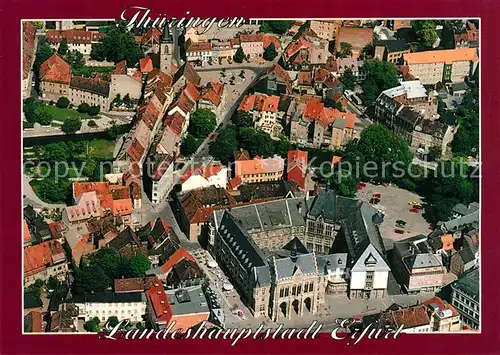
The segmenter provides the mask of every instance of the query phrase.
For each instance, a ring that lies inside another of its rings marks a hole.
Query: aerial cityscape
[[[202,31],[195,26],[132,27],[121,21],[22,21],[23,241],[24,333],[98,333],[118,326],[125,330],[179,330],[252,328],[306,328],[316,320],[324,331],[331,331],[345,318],[342,328],[348,333],[365,329],[400,329],[404,332],[480,332],[480,247],[479,19],[247,20],[238,26],[212,27]]]

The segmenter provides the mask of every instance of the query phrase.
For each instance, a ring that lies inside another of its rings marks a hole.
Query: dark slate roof
[[[240,187],[240,195],[243,202],[249,202],[253,200],[266,198],[281,197],[285,197],[290,191],[289,183],[284,180],[278,180],[280,181],[275,181],[255,183],[245,184]]]
[[[461,229],[466,227],[467,226],[474,225],[478,223],[479,223],[479,210],[459,218],[451,220],[452,221],[442,222],[438,226],[444,231],[453,231]]]
[[[458,213],[464,216],[477,211],[479,210],[479,205],[477,202],[473,202],[467,206],[461,203],[457,204],[453,209],[453,213],[454,212]]]
[[[182,281],[196,279],[203,277],[203,272],[196,262],[184,258],[177,263],[173,267],[173,271],[179,280]]]
[[[36,213],[31,205],[27,205],[29,206],[24,207],[23,213],[25,218],[30,222],[36,219],[37,218],[39,218],[39,215]]]
[[[323,190],[315,197],[309,210],[308,215],[313,218],[317,218],[321,216],[324,219],[333,222],[352,215],[356,208],[357,200],[337,196],[334,190]]]
[[[41,301],[40,297],[35,296],[34,292],[30,291],[28,292],[24,292],[24,309],[37,308],[41,307],[43,306],[43,302]]]
[[[471,297],[479,303],[480,297],[480,288],[479,284],[480,278],[479,268],[474,268],[474,269],[462,275],[452,286],[453,288],[461,291],[465,293]]]
[[[183,76],[189,81],[196,86],[200,85],[201,80],[200,76],[197,73],[191,64],[187,63],[186,63],[175,73],[173,82],[175,83]]]
[[[317,273],[317,268],[316,259],[314,253],[310,253],[306,254],[297,254],[295,258],[294,257],[290,257],[278,259],[274,259],[274,266],[276,277],[276,279],[280,279],[289,278],[293,276],[298,271],[304,274],[312,274]]]
[[[141,241],[147,242],[148,240],[148,236],[150,235],[151,231],[151,222],[148,222],[148,223],[139,229],[136,233],[138,237]]]
[[[467,90],[469,89],[468,85],[464,82],[460,82],[458,83],[454,83],[450,86],[452,86],[452,90],[453,92],[458,91]]]
[[[370,205],[364,202],[358,205],[360,206],[355,206],[348,215],[339,222],[344,230],[344,234],[346,238],[347,247],[350,255],[354,261],[361,257],[369,245],[372,245],[384,258],[386,252],[380,232],[377,225],[373,222],[373,217],[379,212]]]
[[[129,292],[125,293],[103,292],[95,292],[91,293],[86,293],[82,295],[74,295],[71,301],[73,303],[118,303],[141,302],[145,302],[146,300],[145,294],[142,292]]]
[[[324,255],[320,255],[316,257],[318,271],[328,275],[328,270],[334,270],[338,268],[347,268],[347,261],[348,253],[336,253],[334,254]]]
[[[460,257],[464,263],[465,264],[474,261],[475,257],[473,250],[469,247],[464,247],[466,248],[463,248],[458,252]]]
[[[380,40],[382,41],[377,41],[374,46],[384,46],[389,53],[394,52],[401,52],[406,50],[410,48],[409,47],[407,43],[403,40]]]
[[[229,247],[244,268],[249,271],[254,267],[267,266],[268,264],[263,253],[257,246],[249,234],[234,218],[229,212],[225,211],[222,217],[218,231],[218,232],[224,241]]]
[[[137,244],[139,247],[140,245],[139,241],[133,230],[129,227],[126,228],[126,229],[119,233],[117,237],[112,240],[109,244],[109,247],[119,250],[129,244]]]
[[[70,84],[71,88],[92,93],[106,97],[110,96],[109,95],[110,87],[110,82],[102,80],[93,78],[89,78],[76,76],[72,76]]]
[[[254,204],[230,208],[230,213],[237,222],[247,231],[251,233],[257,231],[263,231],[280,229],[291,226],[304,226],[305,224],[303,216],[299,210],[304,211],[306,210],[303,198],[288,198]],[[221,220],[224,210],[218,210],[213,212],[217,226]]]
[[[266,266],[260,266],[255,268],[254,270],[255,270],[253,274],[254,282],[257,287],[261,287],[270,285],[271,283],[271,277],[270,270],[268,265],[264,265]]]
[[[303,244],[298,237],[295,237],[287,243],[283,248],[285,250],[292,251],[293,249],[296,253],[301,254],[306,254],[310,252],[307,249]]]
[[[434,251],[439,250],[443,247],[441,236],[444,234],[442,230],[437,229],[433,231],[428,235],[427,240],[428,244],[432,247]]]

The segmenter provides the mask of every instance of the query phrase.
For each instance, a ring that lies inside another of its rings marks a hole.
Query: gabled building
[[[216,116],[217,121],[219,124],[222,117],[223,117],[222,112],[225,105],[225,99],[227,94],[225,89],[225,85],[221,83],[217,82],[209,82],[206,87],[201,90],[201,95],[198,101],[198,109],[207,109],[213,112]]]
[[[255,127],[260,129],[269,134],[272,138],[277,139],[282,131],[282,128],[277,119],[278,117],[279,96],[270,96],[263,94],[248,94],[243,99],[238,108],[238,110],[250,113],[253,117]]]
[[[235,161],[235,168],[234,173],[235,177],[241,177],[243,182],[263,182],[280,180],[282,177],[284,169],[284,159],[278,156],[274,156],[273,158],[267,158],[263,159],[257,156],[250,160],[239,160]]]
[[[100,32],[94,32],[82,30],[71,29],[67,30],[47,30],[45,34],[47,40],[50,45],[56,50],[57,50],[62,40],[65,39],[68,45],[68,51],[77,51],[85,56],[89,56],[91,52],[93,44],[97,44],[105,35],[104,33]]]
[[[477,267],[463,275],[452,285],[451,303],[460,315],[460,319],[463,324],[475,330],[480,330],[480,272],[479,267]]]
[[[264,47],[263,34],[240,34],[239,39],[240,45],[245,55],[249,58],[262,57],[264,51]]]
[[[295,181],[304,192],[305,190],[307,194],[309,190],[308,181],[309,183],[308,158],[308,151],[302,151],[297,149],[288,151],[287,160],[287,181]]]
[[[225,188],[227,184],[228,169],[219,163],[218,163],[187,170],[181,179],[182,189],[183,192],[195,189],[208,187],[209,186],[214,186],[218,188]]]
[[[99,106],[104,112],[110,109],[110,82],[97,78],[89,78],[76,76],[72,76],[70,83],[70,93],[69,100],[74,106],[78,106],[83,103],[86,103],[91,106]]]
[[[434,292],[440,289],[444,283],[444,273],[447,271],[443,264],[441,256],[435,253],[427,242],[427,238],[423,235],[419,235],[414,237],[399,241],[394,243],[393,256],[393,265],[394,263],[393,273],[400,278],[400,281],[404,290],[409,293],[428,292]]]
[[[41,64],[39,71],[40,91],[43,99],[47,100],[56,101],[63,96],[67,97],[70,96],[71,66],[66,61],[56,54],[55,54]]]
[[[478,52],[476,48],[458,48],[454,49],[440,50],[409,53],[403,55],[404,64],[409,66],[409,71],[413,76],[421,81],[425,85],[434,85],[440,82],[452,82],[452,83],[464,81],[465,78],[470,78],[474,73],[477,68],[479,61]]]
[[[239,225],[228,211],[224,212],[220,221],[219,228],[215,234],[214,253],[219,264],[239,293],[243,300],[255,317],[260,317],[268,315],[268,308],[270,299],[271,281],[271,276],[268,263],[265,256],[253,241],[248,232]]]
[[[66,256],[62,245],[57,241],[47,241],[24,249],[24,285],[27,286],[33,284],[38,279],[45,281],[51,276],[55,277],[57,279],[65,279],[68,268]]]

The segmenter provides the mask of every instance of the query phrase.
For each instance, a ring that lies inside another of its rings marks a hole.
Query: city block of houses
[[[275,156],[263,158],[241,150],[234,153],[234,171],[216,161],[195,166],[179,174],[176,165],[192,112],[203,107],[215,113],[220,125],[228,88],[223,82],[210,82],[204,85],[195,67],[225,59],[228,63],[240,47],[248,59],[260,59],[271,42],[280,53],[280,59],[266,68],[239,101],[236,109],[250,114],[256,127],[278,140],[284,136],[299,147],[333,150],[340,149],[360,134],[359,121],[366,116],[356,94],[345,90],[340,78],[349,69],[359,83],[364,77],[362,53],[367,44],[373,44],[374,58],[396,64],[400,73],[399,85],[382,92],[374,103],[374,118],[408,141],[414,151],[438,147],[445,152],[457,129],[456,122],[443,122],[438,113],[438,97],[461,97],[469,88],[465,83],[478,68],[477,29],[470,21],[456,37],[457,49],[410,52],[408,41],[396,37],[397,31],[408,28],[408,21],[384,21],[375,27],[362,21],[312,20],[284,36],[245,32],[230,38],[202,40],[194,33],[187,33],[185,61],[178,58],[178,33],[153,29],[137,37],[146,53],[136,68],[127,68],[127,62],[118,62],[109,79],[72,76],[70,65],[56,54],[40,65],[41,99],[55,101],[64,95],[76,106],[83,102],[107,108],[115,97],[128,95],[138,103],[132,126],[118,152],[110,181],[73,183],[72,205],[63,208],[61,221],[51,221],[31,205],[24,208],[24,280],[26,287],[53,277],[61,282],[48,306],[31,291],[24,292],[25,330],[32,332],[82,332],[82,323],[97,317],[103,323],[112,316],[161,329],[176,321],[175,329],[190,329],[204,322],[223,328],[230,315],[224,305],[224,294],[212,280],[210,269],[217,265],[253,317],[277,322],[320,312],[332,296],[353,299],[385,299],[393,282],[406,294],[436,293],[445,285],[445,274],[455,274],[450,303],[436,296],[409,308],[396,305],[365,319],[386,328],[404,325],[405,332],[457,331],[465,327],[479,330],[479,205],[456,205],[453,219],[439,224],[434,230],[396,242],[389,258],[380,228],[385,215],[369,203],[338,195],[334,190],[314,186],[305,149],[292,149],[285,157]],[[70,267],[101,248],[113,248],[122,256],[146,255],[152,266],[143,277],[114,280],[112,290],[72,295],[67,287]],[[80,29],[62,20],[58,29],[45,33],[54,49],[65,38],[70,48],[88,56],[94,43],[103,36],[92,23]],[[142,209],[144,199],[157,206],[172,197],[176,229],[162,218],[134,223],[133,213]],[[32,61],[35,45],[33,27],[23,27],[23,60]],[[183,244],[185,238],[202,246],[213,262],[203,260]],[[337,55],[343,42],[351,44],[351,54],[345,57]],[[29,68],[23,61],[23,80],[29,80]],[[171,193],[176,184],[180,191]]]

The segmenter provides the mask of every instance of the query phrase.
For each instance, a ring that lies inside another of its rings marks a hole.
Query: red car
[[[374,196],[372,197],[379,199],[381,198],[381,194],[380,193],[376,193],[372,195]]]
[[[394,229],[395,233],[399,234],[403,234],[406,232],[402,229],[395,229],[395,231]]]
[[[419,211],[419,209],[413,208],[409,210],[411,211],[409,212],[418,213]]]
[[[361,184],[362,183],[358,184],[357,189],[360,190],[361,190],[365,187]]]
[[[215,132],[214,134],[213,134],[209,136],[209,140],[211,141],[215,140],[216,136]]]

